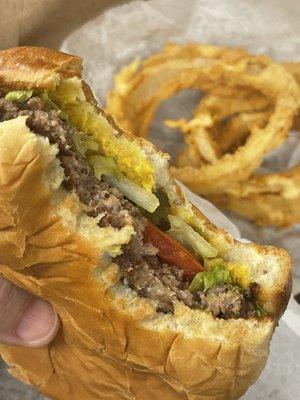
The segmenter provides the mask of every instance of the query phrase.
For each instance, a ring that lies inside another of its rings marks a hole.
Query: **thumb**
[[[58,330],[59,324],[59,320],[57,315],[50,304],[39,298],[21,289],[3,278],[0,277],[0,343],[11,345],[31,347],[40,347],[48,344],[54,337]]]

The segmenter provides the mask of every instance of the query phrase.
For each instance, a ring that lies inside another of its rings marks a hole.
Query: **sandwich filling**
[[[23,115],[28,116],[26,123],[30,130],[36,134],[47,138],[51,144],[57,144],[59,150],[58,157],[65,173],[65,179],[63,183],[65,189],[76,193],[89,216],[96,218],[100,227],[110,226],[117,229],[121,229],[126,226],[133,226],[135,233],[129,243],[122,246],[122,254],[116,255],[113,261],[119,266],[121,282],[135,291],[141,296],[154,300],[157,305],[157,311],[166,313],[173,312],[175,303],[180,301],[190,308],[206,310],[218,318],[249,318],[261,315],[261,309],[257,303],[259,285],[253,282],[245,288],[238,286],[220,266],[215,269],[210,273],[204,272],[193,279],[174,263],[165,261],[159,254],[159,250],[154,243],[145,239],[145,231],[149,223],[149,215],[127,198],[113,182],[104,174],[99,177],[95,174],[93,167],[84,153],[79,151],[76,145],[76,138],[83,134],[73,127],[57,108],[50,102],[43,99],[39,96],[32,96],[28,99],[9,100],[9,96],[2,95],[0,99],[0,122],[16,118]],[[93,150],[91,145],[89,152],[93,156]]]

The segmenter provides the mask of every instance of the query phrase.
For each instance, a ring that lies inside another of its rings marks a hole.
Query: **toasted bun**
[[[229,234],[213,225],[196,209],[191,207],[185,197],[168,175],[166,157],[147,142],[123,133],[112,123],[117,136],[134,143],[151,163],[156,184],[166,186],[179,213],[190,215],[206,237],[226,260],[246,263],[251,269],[251,277],[262,286],[260,302],[273,316],[255,319],[219,320],[200,310],[192,310],[178,302],[173,315],[161,315],[156,312],[156,304],[151,300],[138,297],[134,292],[118,283],[118,268],[116,264],[106,265],[101,256],[110,244],[122,244],[130,232],[103,231],[92,218],[86,216],[76,196],[66,192],[60,186],[64,174],[55,156],[57,152],[56,146],[30,132],[25,123],[26,117],[21,117],[0,124],[0,273],[12,282],[52,303],[62,321],[61,331],[49,346],[39,349],[26,349],[0,345],[0,352],[5,361],[11,365],[10,372],[24,382],[37,386],[40,391],[51,398],[62,400],[102,399],[125,400],[151,400],[155,399],[174,400],[238,399],[258,377],[266,362],[269,350],[269,343],[278,318],[285,308],[290,294],[291,274],[289,257],[284,250],[236,242]],[[79,58],[45,49],[23,47],[0,52],[0,73],[1,89],[41,88],[55,90],[70,76],[80,78],[81,66]],[[95,102],[90,90],[84,83],[84,92],[88,102]]]

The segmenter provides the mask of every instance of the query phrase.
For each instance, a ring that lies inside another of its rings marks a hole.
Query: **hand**
[[[4,279],[0,277],[0,343],[11,345],[30,347],[41,347],[50,343],[58,331],[59,325],[59,320],[57,315],[50,304],[39,298],[21,289]]]

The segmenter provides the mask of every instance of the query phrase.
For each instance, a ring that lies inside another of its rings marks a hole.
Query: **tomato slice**
[[[204,271],[203,264],[188,252],[180,243],[170,236],[162,231],[157,227],[148,221],[148,223],[144,231],[144,239],[145,243],[151,242],[158,250],[158,256],[168,263],[173,264],[184,271],[185,275],[192,278],[199,272]]]

